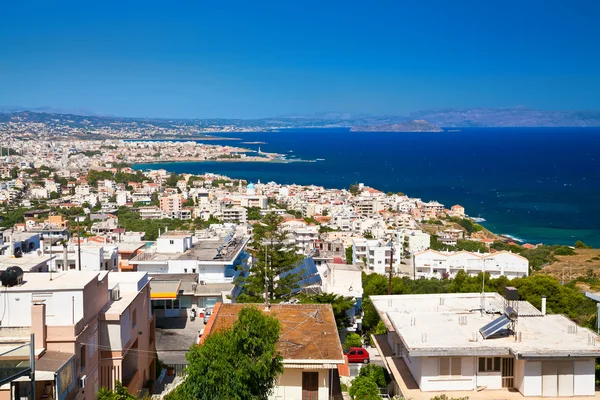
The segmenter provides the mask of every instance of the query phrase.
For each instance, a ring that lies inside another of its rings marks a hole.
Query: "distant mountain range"
[[[327,112],[310,115],[287,115],[273,118],[251,119],[230,119],[222,118],[200,119],[131,118],[98,115],[86,110],[64,110],[48,107],[26,108],[28,107],[0,106],[0,122],[14,121],[25,122],[63,123],[70,126],[95,127],[111,124],[117,122],[121,124],[149,124],[155,126],[169,126],[173,125],[193,127],[207,127],[232,126],[241,129],[255,129],[274,130],[290,128],[321,127],[348,127],[355,131],[371,131],[384,129],[394,131],[405,129],[420,131],[434,131],[441,127],[447,128],[468,127],[600,127],[600,111],[547,111],[522,108],[491,108],[445,109],[415,112],[402,116],[378,116],[366,114]],[[415,120],[424,121],[415,125]]]
[[[413,120],[407,122],[392,124],[361,126],[353,126],[351,129],[352,132],[442,132],[443,130],[438,126],[430,123],[424,120]]]

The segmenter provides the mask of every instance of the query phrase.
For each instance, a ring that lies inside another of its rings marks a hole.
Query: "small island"
[[[354,126],[351,128],[351,132],[444,132],[439,126],[430,123],[425,120],[413,120],[407,122],[392,124],[373,125],[363,126]]]

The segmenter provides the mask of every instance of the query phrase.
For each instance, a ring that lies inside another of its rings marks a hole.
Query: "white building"
[[[199,283],[232,283],[236,274],[237,268],[246,262],[248,257],[244,250],[249,238],[245,236],[238,237],[233,233],[222,235],[217,233],[209,234],[202,238],[193,237],[189,234],[167,233],[157,238],[156,244],[131,259],[129,263],[136,271],[144,271],[150,274],[197,274]]]
[[[467,397],[472,400],[496,398],[514,399],[517,391],[524,397],[566,397],[595,395],[595,358],[600,357],[600,337],[590,330],[578,326],[563,315],[546,315],[524,300],[512,303],[515,312],[504,313],[508,302],[497,293],[486,293],[483,303],[481,293],[371,296],[371,300],[387,329],[387,335],[378,335],[373,338],[393,381],[394,392],[405,398],[426,399],[443,394],[453,397]],[[545,298],[541,309],[545,310]]]
[[[431,238],[429,234],[420,230],[414,230],[405,229],[395,232],[395,239],[402,249],[403,248],[411,254],[418,253],[430,248]]]
[[[501,276],[505,276],[510,279],[517,277],[521,277],[528,276],[529,268],[529,261],[525,258],[517,254],[505,251],[494,253],[475,253],[463,251],[457,252],[441,252],[433,250],[427,250],[414,255],[416,277],[434,278],[440,278],[445,275],[450,278],[455,276],[458,271],[465,271],[468,275],[475,276],[483,271],[490,274],[493,279]]]

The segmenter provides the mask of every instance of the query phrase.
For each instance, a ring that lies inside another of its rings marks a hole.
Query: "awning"
[[[151,299],[155,300],[176,299],[178,295],[180,288],[181,284],[181,280],[161,281],[155,280],[153,278],[150,282]]]

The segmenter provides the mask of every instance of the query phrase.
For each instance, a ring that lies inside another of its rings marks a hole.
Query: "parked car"
[[[208,308],[205,310],[204,317],[204,324],[207,324],[211,314],[212,314],[212,308]]]
[[[357,347],[351,347],[344,353],[348,358],[349,363],[362,363],[366,364],[370,363],[370,357],[368,352],[366,349]]]

